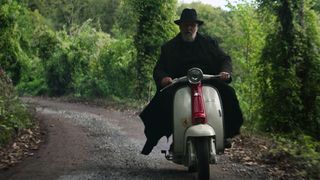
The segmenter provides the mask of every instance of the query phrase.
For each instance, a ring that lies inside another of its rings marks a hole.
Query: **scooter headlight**
[[[197,84],[201,82],[199,81],[201,81],[203,77],[203,73],[201,69],[197,68],[193,68],[189,69],[189,70],[187,74],[188,81],[192,84]]]

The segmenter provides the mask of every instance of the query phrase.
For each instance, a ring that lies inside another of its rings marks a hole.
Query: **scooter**
[[[179,83],[179,84],[184,83],[184,85],[177,87],[174,97],[173,104],[173,148],[170,148],[170,153],[167,149],[162,151],[167,159],[174,162],[174,163],[181,164],[187,167],[189,172],[198,172],[198,178],[202,180],[210,178],[210,164],[214,164],[218,161],[216,155],[224,152],[224,133],[222,105],[219,94],[216,88],[211,85],[202,83],[202,81],[221,77],[218,75],[209,75],[203,74],[202,70],[198,68],[191,68],[188,72],[186,76],[180,78],[174,79],[172,83],[159,91],[162,91]]]

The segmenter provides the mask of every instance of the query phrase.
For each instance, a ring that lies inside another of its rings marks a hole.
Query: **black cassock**
[[[197,36],[195,42],[185,42],[181,39],[181,35],[179,33],[177,36],[162,46],[160,58],[155,67],[154,70],[153,76],[157,86],[157,92],[150,102],[139,115],[145,126],[145,134],[147,138],[147,141],[141,153],[146,155],[150,153],[161,137],[165,136],[169,137],[172,132],[172,127],[173,111],[172,106],[174,93],[179,86],[179,85],[164,91],[160,93],[160,82],[162,78],[168,76],[172,78],[178,78],[186,75],[188,70],[193,67],[198,67],[206,74],[218,74],[223,71],[231,73],[232,69],[230,57],[225,54],[218,46],[216,42],[210,38],[206,38],[199,34]],[[218,90],[221,97],[224,115],[225,138],[233,137],[238,134],[243,121],[241,110],[234,89],[225,82],[218,80],[213,80],[205,82],[216,87]]]

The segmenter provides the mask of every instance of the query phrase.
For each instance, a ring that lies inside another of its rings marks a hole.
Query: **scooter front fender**
[[[210,164],[214,164],[216,161],[216,149],[214,137],[216,134],[214,130],[210,125],[206,124],[198,124],[200,125],[195,125],[191,126],[186,130],[185,135],[185,143],[184,149],[188,151],[183,152],[186,154],[187,154],[188,158],[186,162],[185,161],[185,165],[189,167],[191,165],[195,163],[196,159],[195,160],[196,155],[194,149],[194,145],[191,144],[190,138],[194,138],[198,137],[202,138],[208,138],[209,141],[207,141],[211,143],[209,144],[210,150]],[[188,148],[186,147],[188,144]]]
[[[188,138],[189,137],[210,137],[215,136],[215,132],[213,128],[209,125],[207,124],[200,124],[198,125],[191,126],[186,130],[185,135],[185,142]]]

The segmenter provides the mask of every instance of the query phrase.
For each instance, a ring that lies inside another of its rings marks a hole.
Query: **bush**
[[[41,59],[45,59],[47,56],[42,55],[48,52],[42,47],[51,48],[50,43],[44,44],[42,43],[46,41],[44,34],[49,31],[42,16],[37,12],[32,12],[15,1],[8,1],[0,5],[0,20],[2,25],[0,29],[0,65],[5,69],[7,74],[13,81],[13,83],[21,94],[28,94],[37,95],[46,91],[46,87],[43,75],[43,69],[41,63]]]
[[[102,49],[110,43],[111,39],[109,35],[98,30],[92,27],[91,20],[87,20],[82,26],[74,26],[72,35],[69,36],[71,44],[70,45],[69,57],[69,61],[72,65],[72,82],[71,86],[73,94],[79,97],[102,97],[104,93],[103,92],[105,88],[103,85],[105,83],[99,81],[92,73],[95,70],[92,68],[100,68],[94,66],[98,61]]]
[[[132,60],[135,53],[131,39],[118,39],[118,40],[109,38],[108,42],[104,42],[104,46],[100,47],[90,59],[87,69],[83,69],[79,68],[84,72],[78,71],[74,77],[74,87],[76,96],[87,97],[109,97],[113,96],[122,97],[131,97],[134,93],[135,80],[134,61]]]
[[[20,101],[14,92],[13,86],[10,83],[10,81],[8,77],[2,73],[1,68],[0,71],[0,146],[8,142],[13,135],[19,132],[19,131],[32,125],[31,118],[25,107]]]
[[[134,92],[136,84],[136,79],[135,70],[134,63],[135,65],[134,57],[136,53],[133,43],[132,39],[122,38],[124,39],[113,39],[110,44],[103,49],[99,58],[99,62],[96,64],[97,66],[93,68],[93,75],[96,77],[101,77],[100,81],[104,81],[104,85],[107,87],[105,93],[106,97],[112,95],[119,97],[129,97],[134,96]]]
[[[297,170],[297,176],[302,177],[309,179],[320,179],[320,173],[319,171],[320,167],[320,142],[309,136],[301,134],[299,135],[294,134],[290,135],[279,135],[274,137],[276,144],[270,152],[268,159],[273,159],[275,163],[285,163],[284,166],[288,164],[292,167]]]
[[[51,48],[51,52],[44,61],[45,77],[50,95],[61,95],[70,94],[79,97],[109,97],[114,96],[123,97],[127,97],[133,94],[134,84],[134,63],[133,59],[135,52],[132,40],[124,37],[117,39],[113,39],[107,34],[92,27],[90,19],[81,26],[74,26],[69,30],[70,34],[65,30],[61,31],[54,37],[44,39],[57,39],[56,45]],[[56,42],[55,40],[49,40],[49,42]]]

